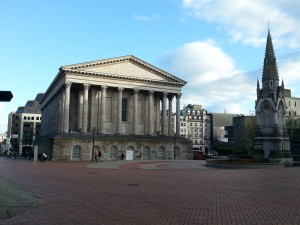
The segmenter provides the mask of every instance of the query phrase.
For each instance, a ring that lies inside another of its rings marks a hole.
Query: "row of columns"
[[[69,132],[70,110],[70,106],[71,82],[66,82],[64,90],[54,98],[54,100],[46,104],[51,104],[51,107],[45,107],[46,116],[51,108],[50,110],[55,106],[55,110],[61,113],[58,118],[47,118],[47,120],[50,119],[57,124],[62,124],[62,126],[58,125],[57,129],[66,133]],[[169,95],[169,97],[167,92],[163,92],[162,101],[161,124],[161,135],[172,135],[172,103],[174,95]],[[106,96],[107,86],[102,85],[98,93],[99,99],[98,106],[99,104],[98,115],[99,118],[98,123],[98,128],[101,133],[105,133],[105,116]],[[83,100],[82,113],[79,113],[79,119],[83,118],[82,119],[82,132],[87,132],[88,126],[88,112],[89,92],[90,84],[83,84],[84,89],[83,94]],[[148,126],[147,133],[152,136],[154,132],[154,120],[153,99],[154,91],[150,90],[148,93]],[[122,133],[121,129],[122,115],[122,100],[123,92],[124,88],[118,88],[117,122],[117,126],[116,133]],[[133,102],[133,122],[132,133],[137,135],[137,129],[138,101],[138,97],[139,89],[134,89]],[[176,135],[180,135],[180,103],[181,93],[175,94],[176,98],[176,120]],[[169,101],[168,110],[169,108],[168,117],[168,125],[167,122],[167,97]],[[50,125],[48,120],[47,128]],[[53,115],[59,115],[57,114],[51,114]]]

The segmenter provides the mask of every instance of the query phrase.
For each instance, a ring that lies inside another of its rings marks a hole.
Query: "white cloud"
[[[183,88],[182,105],[193,104],[201,104],[206,109],[213,112],[223,112],[225,109],[227,113],[246,113],[254,107],[256,82],[256,77],[238,70],[235,67],[235,61],[225,53],[211,40],[208,40],[203,42],[199,41],[185,44],[181,47],[166,54],[163,60],[163,67],[172,73],[184,79],[188,84]]]
[[[146,21],[159,19],[159,15],[155,14],[151,16],[147,16],[134,14],[133,17],[135,20],[142,21]]]
[[[287,1],[283,0],[279,0],[275,2],[271,0],[254,1],[244,0],[183,0],[182,3],[183,7],[186,11],[186,15],[192,16],[212,22],[215,22],[221,24],[231,37],[232,42],[241,42],[255,46],[261,46],[265,44],[266,29],[268,25],[268,21],[270,21],[271,32],[274,38],[274,43],[278,42],[278,46],[287,46],[291,48],[296,48],[300,46],[300,28],[298,25],[300,21],[300,14],[296,12],[296,8],[300,8],[300,3],[295,0],[291,0]]]

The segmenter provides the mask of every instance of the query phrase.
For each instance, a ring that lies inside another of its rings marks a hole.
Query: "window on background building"
[[[197,126],[197,123],[195,123],[195,126]]]
[[[126,123],[127,119],[127,107],[128,107],[127,103],[127,99],[125,98],[123,98],[122,101],[122,121],[125,121]]]
[[[192,123],[190,123],[190,126],[192,126]]]
[[[39,120],[39,117],[36,117],[36,120]]]
[[[34,120],[34,117],[31,117],[31,120]]]
[[[28,119],[26,118],[28,117],[24,116],[24,120]]]

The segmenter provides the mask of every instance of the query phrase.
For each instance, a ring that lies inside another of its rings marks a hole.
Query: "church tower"
[[[279,82],[279,78],[275,54],[274,52],[270,30],[268,29],[264,61],[263,68],[261,89],[260,86],[259,81],[257,81],[257,99],[255,103],[255,109],[257,122],[257,126],[254,149],[253,152],[253,158],[258,159],[264,159],[273,162],[282,161],[288,163],[292,163],[292,157],[290,151],[290,143],[287,129],[285,116],[287,112],[287,108],[284,96],[284,90],[283,79],[280,87]]]

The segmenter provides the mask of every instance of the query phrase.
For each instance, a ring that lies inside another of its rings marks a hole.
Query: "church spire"
[[[278,73],[276,59],[273,47],[271,34],[270,33],[270,29],[268,29],[268,32],[266,45],[264,62],[262,79],[263,83],[265,81],[278,81],[279,83],[279,78]]]

